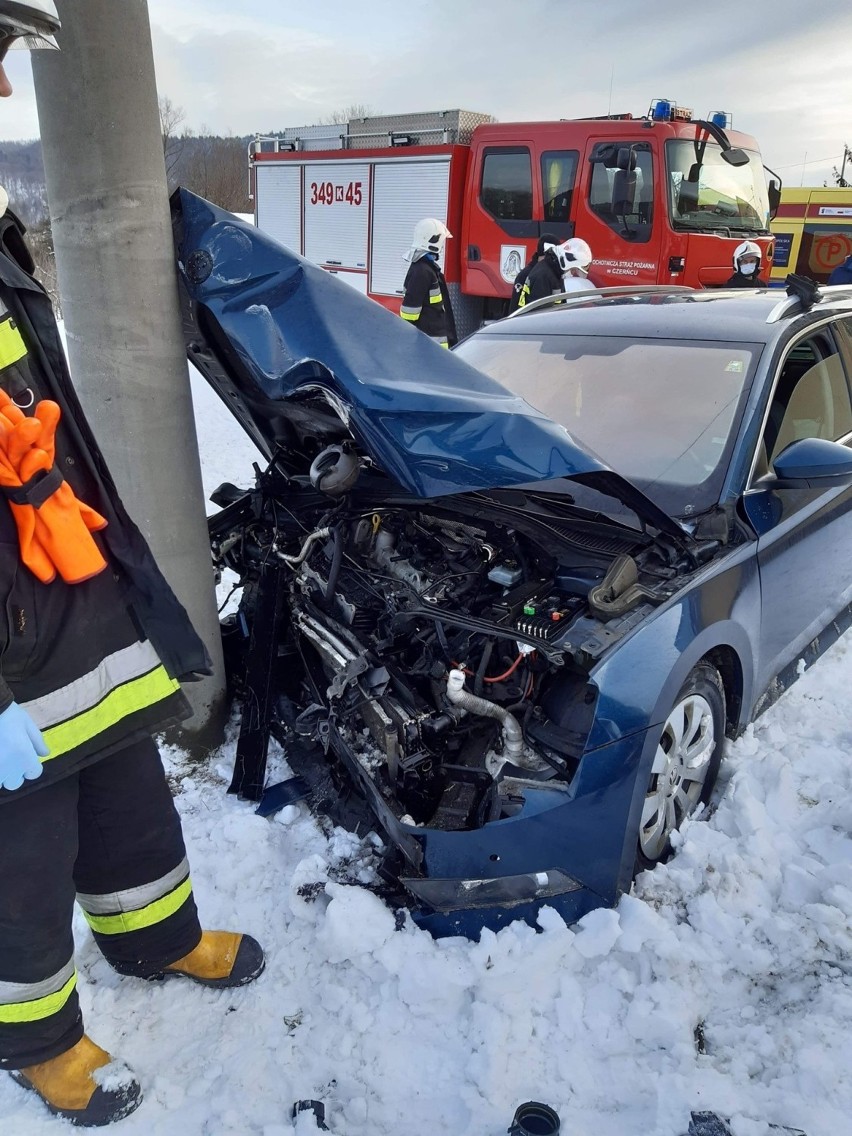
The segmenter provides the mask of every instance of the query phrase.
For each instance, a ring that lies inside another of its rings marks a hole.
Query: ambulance
[[[771,224],[775,247],[769,286],[782,287],[788,273],[802,274],[819,283],[826,283],[832,270],[852,254],[852,188],[804,188],[783,188],[776,215]]]

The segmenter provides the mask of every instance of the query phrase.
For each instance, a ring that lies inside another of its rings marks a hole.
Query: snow
[[[573,1136],[681,1136],[693,1110],[712,1110],[729,1119],[735,1136],[780,1136],[768,1123],[801,1128],[810,1136],[834,1136],[851,1131],[852,1085],[848,1048],[852,1019],[852,726],[847,705],[852,677],[852,639],[847,635],[729,750],[713,806],[687,826],[671,863],[643,875],[615,911],[595,911],[571,929],[549,908],[540,913],[540,932],[518,923],[475,942],[433,939],[409,923],[398,930],[393,916],[374,895],[341,880],[371,877],[374,843],[318,824],[301,805],[291,805],[269,820],[226,794],[237,728],[209,765],[194,765],[177,749],[164,753],[185,829],[198,905],[207,926],[244,929],[265,944],[268,968],[255,985],[219,993],[177,981],[152,985],[114,974],[101,957],[82,918],[75,920],[82,1005],[91,1035],[134,1070],[146,1095],[141,1107],[118,1128],[122,1136],[283,1136],[317,1131],[311,1112],[291,1120],[292,1102],[309,1098],[325,1102],[329,1128],[340,1136],[496,1135],[506,1132],[519,1102],[547,1101]],[[197,379],[193,385],[206,491],[225,479],[248,485],[255,452],[217,399]],[[62,1130],[32,1095],[0,1077],[0,1131],[18,1136],[45,1136]],[[281,753],[272,753],[275,775],[285,772]]]

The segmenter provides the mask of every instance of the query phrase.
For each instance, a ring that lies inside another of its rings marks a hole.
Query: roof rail
[[[543,309],[558,304],[576,304],[585,300],[601,297],[607,298],[619,296],[675,293],[694,293],[696,289],[683,285],[634,285],[632,286],[617,286],[588,289],[581,292],[569,293],[555,293],[550,296],[543,297],[516,309],[505,318],[515,318],[529,312]]]
[[[824,297],[817,284],[808,277],[790,272],[785,279],[787,298],[779,302],[771,311],[766,320],[767,324],[775,323],[786,317],[808,311],[815,305],[823,301]]]

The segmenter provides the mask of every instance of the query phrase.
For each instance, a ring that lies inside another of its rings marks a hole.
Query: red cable
[[[501,675],[494,677],[484,676],[484,682],[492,684],[500,682],[505,680],[512,675],[524,658],[524,654],[520,653],[510,667]]]
[[[524,658],[524,654],[520,653],[508,669],[502,675],[491,677],[485,675],[483,681],[490,684],[498,683],[505,680],[511,676],[520,664]],[[465,674],[473,677],[474,673],[470,668],[464,667],[459,662],[453,661],[453,665],[456,669],[460,669]]]

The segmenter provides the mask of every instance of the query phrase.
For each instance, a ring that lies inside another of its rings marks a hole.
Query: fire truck
[[[413,226],[421,218],[433,215],[446,223],[454,238],[447,242],[444,269],[461,335],[475,329],[484,320],[505,314],[513,280],[532,255],[541,234],[550,234],[560,241],[577,234],[588,242],[595,257],[590,277],[598,287],[654,283],[717,287],[731,275],[733,249],[745,238],[759,242],[767,266],[773,257],[769,221],[780,192],[780,179],[764,167],[754,138],[729,130],[729,115],[719,112],[697,121],[690,110],[663,99],[654,101],[646,116],[623,115],[554,121],[497,123],[490,116],[461,110],[356,119],[340,124],[291,128],[276,136],[254,138],[249,146],[250,192],[254,198],[256,223],[276,239],[390,309],[399,311]]]

